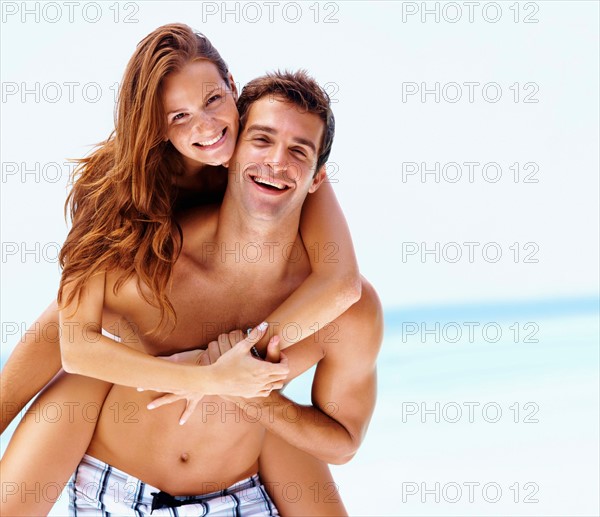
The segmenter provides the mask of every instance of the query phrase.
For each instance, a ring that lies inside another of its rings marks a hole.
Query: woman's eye
[[[172,120],[175,121],[182,119],[185,115],[184,113],[179,113],[175,115]]]
[[[259,142],[266,143],[269,141],[266,138],[262,137],[256,137],[254,140]]]

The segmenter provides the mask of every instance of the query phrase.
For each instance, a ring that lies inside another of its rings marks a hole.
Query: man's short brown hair
[[[252,104],[265,96],[280,97],[286,101],[296,105],[304,111],[318,115],[324,123],[324,129],[316,166],[316,172],[326,163],[330,154],[335,130],[335,122],[328,95],[313,78],[309,76],[305,70],[300,70],[296,72],[273,72],[257,78],[249,82],[243,89],[237,103],[240,116],[241,131],[245,125],[250,108]]]

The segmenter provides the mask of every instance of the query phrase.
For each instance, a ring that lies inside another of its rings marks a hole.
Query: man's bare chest
[[[182,259],[174,268],[172,286],[168,295],[176,314],[176,321],[168,321],[162,332],[156,333],[149,332],[160,322],[160,311],[146,302],[137,288],[133,289],[129,282],[123,288],[118,303],[121,307],[121,312],[135,331],[147,353],[154,355],[169,355],[176,352],[205,347],[210,341],[214,340],[221,334],[237,329],[244,330],[261,322],[295,290],[306,275],[300,274],[288,277],[284,282],[278,281],[269,282],[254,280],[251,275],[228,276],[215,271],[207,272]]]

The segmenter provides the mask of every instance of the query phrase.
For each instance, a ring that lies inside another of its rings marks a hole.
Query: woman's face
[[[228,163],[234,151],[239,127],[239,117],[236,105],[237,94],[233,80],[229,88],[221,77],[216,66],[210,61],[200,59],[187,64],[182,70],[167,75],[163,81],[163,103],[167,119],[167,130],[166,137],[183,156],[186,167],[189,171],[194,171],[200,165],[220,165]]]

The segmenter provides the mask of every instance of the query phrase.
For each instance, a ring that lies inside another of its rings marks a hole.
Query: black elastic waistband
[[[204,505],[206,500],[234,493],[254,487],[260,484],[259,475],[254,475],[247,479],[237,483],[226,489],[219,491],[197,496],[174,496],[164,491],[156,492],[150,492],[153,497],[151,508],[151,513],[156,509],[178,507],[193,504],[200,504]]]

